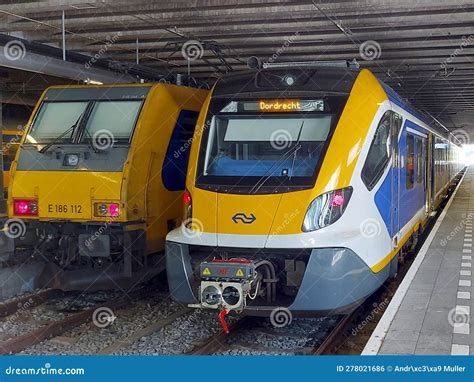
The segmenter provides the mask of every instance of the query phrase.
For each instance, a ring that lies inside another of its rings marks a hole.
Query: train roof
[[[147,95],[151,87],[150,85],[129,86],[116,86],[118,85],[110,86],[105,85],[95,86],[90,86],[87,85],[83,86],[77,86],[69,87],[71,86],[58,87],[58,86],[47,88],[42,99],[48,101],[52,100],[57,101],[66,101],[104,99],[122,98],[126,97],[130,99],[145,98]]]
[[[319,91],[332,94],[349,95],[358,73],[342,68],[321,67],[321,68],[292,68],[276,68],[257,70],[249,70],[228,74],[219,79],[214,90],[214,96],[226,96],[230,95],[234,96],[237,94],[245,96],[245,93],[272,92],[281,93],[290,90],[293,92],[315,92]],[[291,86],[284,82],[291,77],[294,82]]]
[[[265,68],[257,70],[247,70],[228,74],[219,79],[214,90],[214,97],[234,96],[238,94],[243,97],[250,93],[254,95],[260,91],[267,93],[274,90],[276,96],[289,89],[288,85],[281,82],[286,78],[293,75],[295,79],[294,86],[298,86],[297,92],[315,92],[315,85],[317,86],[316,92],[320,91],[328,94],[348,95],[361,69],[351,67],[311,66],[299,67],[295,65],[286,67],[282,66],[273,68]],[[433,132],[446,139],[450,136],[449,130],[435,118],[417,109],[407,100],[402,97],[389,86],[378,78],[378,80],[385,91],[389,100],[430,127]],[[295,94],[294,87],[291,93]]]
[[[379,81],[384,89],[390,101],[404,110],[414,116],[427,125],[435,132],[439,135],[446,139],[449,139],[450,133],[448,129],[435,118],[417,109],[407,100],[402,97],[397,93],[389,86],[385,83],[379,79]]]

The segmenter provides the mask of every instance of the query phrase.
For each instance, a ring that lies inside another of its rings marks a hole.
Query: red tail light
[[[14,199],[13,202],[14,215],[27,216],[37,216],[38,214],[38,201],[33,199]]]
[[[191,204],[192,200],[191,196],[188,190],[185,190],[183,196],[183,200],[185,205],[187,206]]]
[[[119,204],[115,203],[111,203],[108,208],[109,214],[109,215],[113,217],[117,217],[120,215],[120,211]]]
[[[191,195],[188,190],[185,190],[183,194],[184,210],[184,217],[183,222],[186,227],[189,228],[192,226],[192,199]]]
[[[119,203],[99,202],[101,203],[95,203],[94,206],[94,216],[99,217],[119,217],[120,215],[120,207]]]

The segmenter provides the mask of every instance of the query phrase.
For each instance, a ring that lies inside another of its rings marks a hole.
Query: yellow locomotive
[[[45,261],[47,265],[43,278],[48,281],[48,285],[66,290],[75,289],[98,289],[132,284],[152,276],[165,267],[161,257],[152,255],[164,250],[165,235],[179,223],[182,209],[182,199],[190,145],[199,111],[208,94],[206,90],[166,84],[136,84],[130,85],[50,87],[43,93],[31,116],[15,160],[11,166],[8,196],[8,218],[5,236],[14,242],[15,252],[9,259],[22,258],[21,254]]]

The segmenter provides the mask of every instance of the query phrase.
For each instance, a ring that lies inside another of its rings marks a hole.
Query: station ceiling
[[[246,0],[233,1],[217,0],[187,1],[114,0],[104,1],[57,0],[41,1],[18,0],[14,1],[0,1],[0,33],[24,38],[38,43],[62,47],[62,12],[65,16],[66,48],[68,52],[77,52],[125,63],[138,64],[161,71],[185,73],[190,69],[192,76],[211,81],[229,70],[241,70],[247,68],[248,57],[257,56],[264,62],[343,60],[356,60],[361,67],[369,68],[401,94],[421,109],[439,119],[463,141],[474,141],[474,3],[469,1],[401,0],[368,0],[364,1],[330,0],[274,0],[268,1]]]

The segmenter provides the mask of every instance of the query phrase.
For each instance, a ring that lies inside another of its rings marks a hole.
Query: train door
[[[400,228],[399,213],[399,196],[400,174],[399,151],[399,138],[402,122],[402,117],[396,113],[392,113],[391,124],[392,147],[393,167],[391,173],[392,179],[391,183],[392,187],[391,194],[391,231],[394,236],[393,245],[395,248],[398,244],[398,233]]]

